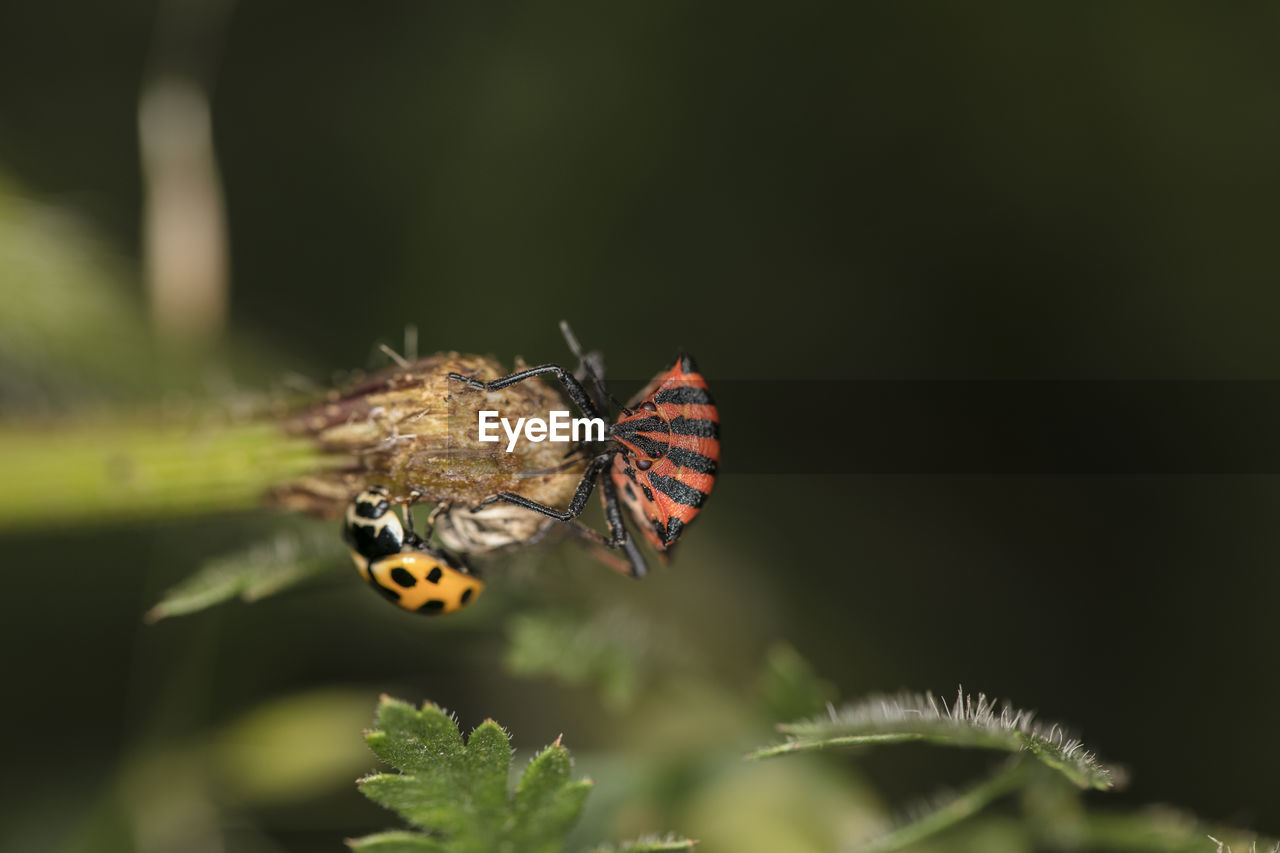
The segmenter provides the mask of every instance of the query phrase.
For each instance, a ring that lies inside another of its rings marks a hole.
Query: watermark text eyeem
[[[549,421],[536,417],[531,418],[519,417],[513,427],[509,419],[500,416],[496,410],[480,410],[478,414],[478,437],[480,442],[491,443],[499,442],[501,438],[497,431],[500,425],[508,440],[505,451],[512,452],[522,432],[527,441],[538,443],[547,440],[558,442],[580,442],[588,441],[604,442],[606,432],[606,422],[601,418],[571,418],[569,411],[551,410]]]

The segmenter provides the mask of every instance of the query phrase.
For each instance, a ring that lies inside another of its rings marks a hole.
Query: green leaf
[[[559,740],[538,754],[526,769],[513,794],[507,787],[512,752],[507,734],[493,720],[486,720],[464,741],[455,721],[437,706],[428,703],[420,709],[384,696],[378,709],[377,728],[365,736],[370,749],[400,772],[370,775],[359,782],[362,791],[374,801],[395,811],[424,833],[402,832],[384,833],[347,842],[353,849],[364,851],[443,851],[447,853],[551,853],[562,850],[565,837],[579,818],[591,782],[570,780],[571,757]]]
[[[194,574],[166,592],[160,601],[144,616],[148,622],[196,612],[237,597],[252,602],[276,593],[341,564],[341,541],[334,528],[312,525],[305,529],[283,531],[265,541],[258,542],[241,551],[209,561]]]
[[[593,853],[667,853],[667,851],[690,851],[697,845],[697,841],[668,835],[662,837],[650,836],[614,845],[604,845],[594,848]]]
[[[570,781],[571,757],[558,738],[555,742],[538,754],[526,769],[517,788],[515,798],[515,812],[520,843],[516,849],[534,851],[555,851],[562,848],[564,838],[577,820],[594,783],[590,780]]]
[[[1082,788],[1109,789],[1116,785],[1120,772],[1103,764],[1076,739],[1069,736],[1060,725],[1036,722],[1033,712],[1018,710],[1005,703],[997,712],[995,701],[980,693],[976,698],[960,691],[952,706],[930,694],[902,694],[892,697],[876,696],[815,719],[782,725],[779,729],[790,736],[786,742],[757,750],[748,757],[762,758],[835,746],[855,746],[912,741],[923,741],[939,745],[988,749],[1019,753],[1028,752]]]

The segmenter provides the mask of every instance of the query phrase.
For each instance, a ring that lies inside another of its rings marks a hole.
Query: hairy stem
[[[926,839],[976,814],[992,802],[1022,786],[1028,777],[1029,764],[1025,760],[1015,759],[987,778],[977,783],[959,796],[918,819],[899,827],[856,848],[857,853],[885,853],[898,850]]]

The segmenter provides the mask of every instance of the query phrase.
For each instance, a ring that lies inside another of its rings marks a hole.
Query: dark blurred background
[[[831,400],[754,400],[744,389],[761,380],[1260,380],[1280,375],[1278,209],[1280,196],[1279,11],[1271,4],[924,5],[726,7],[662,2],[626,6],[414,3],[13,3],[0,13],[0,184],[7,208],[75,222],[74,240],[52,226],[49,249],[80,252],[86,287],[138,323],[87,320],[72,344],[89,354],[61,360],[56,323],[35,354],[4,349],[8,417],[106,402],[272,386],[294,372],[325,384],[338,370],[379,365],[376,342],[400,347],[405,324],[417,324],[422,352],[455,349],[535,362],[568,359],[555,324],[567,317],[587,346],[603,349],[624,397],[685,345],[713,384],[736,380],[723,408],[725,459],[717,491],[672,567],[639,585],[623,584],[561,546],[530,557],[524,589],[592,577],[604,599],[626,596],[642,617],[675,627],[717,673],[752,673],[768,645],[785,638],[845,697],[898,688],[986,691],[1068,722],[1102,755],[1132,768],[1132,785],[1112,805],[1158,802],[1279,833],[1275,604],[1280,595],[1280,484],[1267,474],[1007,472],[859,474],[841,460],[851,450],[839,419],[796,432],[797,412],[821,413]],[[6,757],[7,850],[45,849],[31,839],[72,837],[68,849],[150,849],[111,813],[112,792],[140,787],[137,757],[161,743],[200,742],[272,700],[339,689],[355,720],[323,738],[350,738],[355,773],[370,766],[357,736],[380,690],[457,709],[467,728],[493,715],[527,752],[564,732],[569,746],[608,755],[634,731],[634,715],[600,707],[590,690],[516,678],[503,670],[501,622],[423,623],[389,610],[347,574],[276,598],[142,627],[140,613],[204,560],[270,529],[270,519],[225,517],[5,535],[4,626],[12,733]],[[138,100],[155,81],[169,77],[206,94],[227,227],[226,320],[174,335],[149,288]],[[340,837],[395,823],[344,784],[250,804],[228,850],[334,850]],[[735,418],[775,424],[771,441],[805,447],[815,460],[800,475],[752,467],[760,443],[734,446]],[[1186,431],[1208,446],[1239,441],[1237,426],[1192,405],[1185,421],[1128,424],[1154,437]],[[930,760],[916,757],[869,771],[888,798],[930,788]],[[31,265],[0,266],[11,318],[42,297]],[[136,339],[157,329],[159,359],[135,358]],[[878,414],[842,397],[840,411],[873,420]],[[194,367],[171,374],[163,352]]]

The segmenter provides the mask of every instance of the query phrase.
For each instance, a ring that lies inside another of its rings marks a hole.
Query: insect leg
[[[422,497],[422,493],[418,489],[413,489],[409,493],[403,507],[404,525],[406,532],[406,542],[415,546],[424,540],[414,531],[413,508]],[[428,538],[430,535],[430,527],[426,532]]]
[[[622,548],[626,554],[630,563],[632,577],[641,579],[647,572],[647,566],[642,554],[628,531],[620,509],[615,485],[610,478],[603,478],[601,487],[604,498],[605,515],[612,536],[606,544],[612,548]]]
[[[562,384],[570,397],[583,413],[593,418],[602,418],[601,412],[577,378],[560,366],[553,364],[546,364],[521,371],[487,382],[455,373],[448,373],[448,379],[464,382],[471,387],[487,391],[495,391],[542,374],[553,374]]]
[[[435,506],[430,513],[425,523],[423,538],[429,540],[431,537],[438,519],[443,514],[448,512],[451,508],[451,503],[447,501],[442,501]]]
[[[613,461],[614,452],[610,452],[595,457],[588,466],[567,509],[560,510],[547,506],[515,493],[504,491],[483,500],[472,512],[476,512],[485,506],[498,501],[514,504],[563,522],[567,522],[579,516],[583,511],[594,488],[600,472]]]

